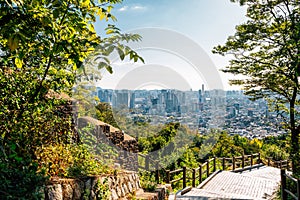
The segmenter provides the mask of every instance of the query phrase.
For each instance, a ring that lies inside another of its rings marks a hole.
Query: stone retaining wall
[[[100,176],[90,177],[79,179],[60,179],[52,180],[45,188],[45,199],[48,200],[82,200],[80,199],[89,200],[108,199],[112,200],[116,200],[124,198],[129,195],[132,194],[140,188],[139,178],[136,172],[131,172],[127,171],[125,172],[121,172],[114,176]],[[103,191],[109,191],[108,198],[103,198]]]

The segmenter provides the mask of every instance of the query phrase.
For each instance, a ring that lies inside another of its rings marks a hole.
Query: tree
[[[118,124],[115,119],[112,108],[109,103],[101,102],[100,101],[96,107],[96,118],[99,120],[109,124],[117,128],[120,128]]]
[[[243,24],[236,26],[236,33],[228,38],[224,46],[217,46],[213,49],[213,53],[224,55],[230,54],[234,56],[229,65],[221,71],[227,73],[231,73],[235,75],[242,75],[246,78],[231,80],[231,84],[242,85],[246,95],[249,95],[252,100],[263,98],[267,99],[276,111],[286,119],[286,124],[291,134],[291,146],[290,153],[292,161],[294,174],[300,174],[299,134],[300,128],[299,120],[297,121],[299,98],[300,53],[300,13],[299,0],[230,0],[247,6],[247,15],[248,20]]]
[[[228,157],[239,156],[243,154],[244,154],[244,150],[242,146],[237,145],[239,144],[235,144],[236,142],[236,138],[234,138],[229,135],[225,132],[223,132],[219,137],[217,142],[214,146],[212,150],[212,152],[213,156],[218,157]]]
[[[109,25],[106,29],[107,37],[101,37],[97,35],[93,25],[97,18],[116,21],[116,19],[111,13],[114,4],[122,2],[121,0],[18,0],[0,0],[0,7],[0,119],[0,171],[0,199],[32,199],[37,198],[38,188],[44,182],[43,171],[37,171],[36,150],[43,146],[72,142],[71,134],[73,131],[72,116],[63,114],[64,106],[68,103],[68,99],[62,97],[64,93],[70,94],[77,76],[84,76],[91,79],[89,72],[85,71],[84,66],[97,64],[97,68],[106,68],[109,72],[113,72],[108,56],[115,51],[119,54],[121,61],[128,55],[133,61],[143,60],[125,44],[130,40],[138,41],[142,38],[138,35],[123,34],[113,25]]]

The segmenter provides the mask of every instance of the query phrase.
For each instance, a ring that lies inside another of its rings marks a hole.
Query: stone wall
[[[94,200],[103,199],[103,195],[101,198],[101,195],[105,188],[105,191],[109,191],[109,195],[107,199],[113,200],[124,199],[128,199],[127,197],[136,192],[140,187],[139,177],[136,172],[124,171],[126,172],[121,172],[114,176],[100,176],[90,177],[79,179],[60,179],[52,180],[45,188],[45,200],[79,200],[83,199],[86,200]]]
[[[82,117],[78,119],[78,128],[79,132],[84,133],[84,128],[90,125],[94,126],[92,130],[84,134],[91,134],[96,137],[98,143],[102,143],[107,144],[111,146],[118,152],[118,156],[115,161],[120,164],[122,168],[127,170],[138,171],[138,144],[136,139],[126,134],[122,131],[110,125],[100,121],[91,117]]]

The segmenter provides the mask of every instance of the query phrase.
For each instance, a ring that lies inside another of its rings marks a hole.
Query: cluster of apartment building
[[[211,129],[219,129],[226,130],[231,134],[237,134],[251,138],[261,138],[272,135],[274,136],[286,133],[281,125],[282,120],[275,112],[270,112],[266,101],[262,99],[261,100],[251,101],[240,91],[209,90],[205,90],[203,84],[201,89],[197,91],[182,91],[170,89],[156,90],[116,90],[97,88],[97,95],[101,102],[109,102],[114,109],[123,109],[128,110],[126,117],[130,118],[134,121],[146,121],[155,124],[163,124],[175,121],[185,125],[194,130],[198,130],[200,133],[205,134]]]

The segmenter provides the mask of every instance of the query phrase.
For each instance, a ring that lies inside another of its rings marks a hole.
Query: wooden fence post
[[[244,153],[242,155],[242,168],[246,167],[245,166]]]
[[[196,179],[196,170],[194,169],[192,169],[192,187],[195,187],[196,183],[195,185]]]
[[[214,157],[213,164],[213,172],[217,171],[216,170],[216,157]]]
[[[287,200],[287,193],[285,192],[286,186],[286,181],[285,170],[283,169],[281,169],[281,199],[283,200]]]
[[[149,155],[146,155],[145,158],[145,167],[146,171],[149,171]]]
[[[298,200],[300,199],[300,179],[297,179],[297,192]]]
[[[166,182],[168,185],[170,182],[170,170],[166,170],[167,179]]]
[[[203,183],[202,182],[202,166],[200,163],[199,168],[199,184]]]
[[[186,168],[184,165],[183,170],[183,190],[186,186]]]
[[[258,163],[257,164],[261,163],[261,156],[259,152],[258,154]]]
[[[222,160],[222,167],[224,171],[225,169],[225,157],[223,157]]]
[[[207,177],[209,177],[209,160],[207,160],[207,166],[206,164],[207,171],[206,169]]]
[[[280,160],[280,169],[282,169],[282,160]]]
[[[159,171],[159,164],[157,161],[155,167],[156,168],[155,175],[155,179],[157,184],[159,184],[159,174],[160,176]]]
[[[268,164],[266,165],[270,166],[270,157],[266,158],[268,159]]]
[[[232,162],[232,166],[234,172],[235,169],[235,157],[233,155]]]
[[[253,154],[251,154],[251,162],[250,160],[251,164],[251,168],[253,165]]]

